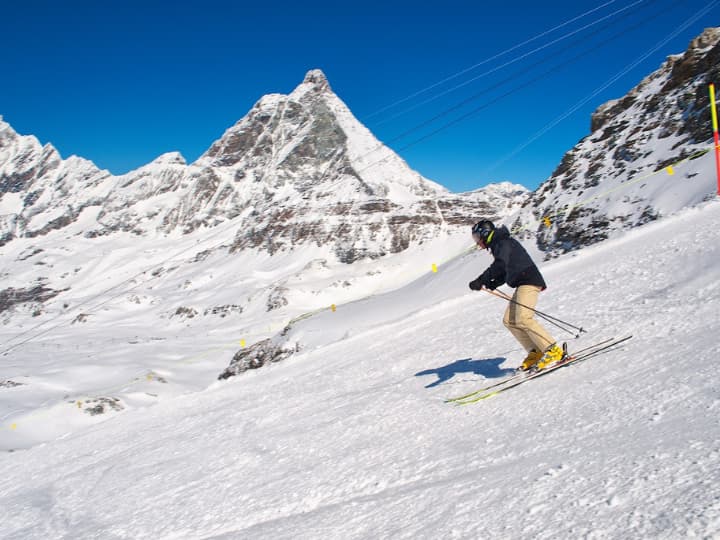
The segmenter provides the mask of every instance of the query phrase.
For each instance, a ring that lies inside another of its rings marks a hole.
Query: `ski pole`
[[[579,331],[580,332],[586,332],[582,327],[578,327],[572,324],[528,306],[517,301],[510,296],[499,290],[487,290],[492,294],[520,306],[531,310],[549,322],[556,322]]]
[[[575,336],[579,338],[579,333],[586,332],[585,328],[579,327],[531,307],[521,303],[515,300],[511,297],[501,291],[488,291],[492,294],[522,307],[529,309],[548,322],[569,333],[574,334],[564,326],[571,328],[580,332]]]
[[[536,309],[518,302],[501,291],[492,290],[484,288],[482,289],[493,295],[525,308],[529,309],[550,323],[563,330],[571,334],[575,334],[565,327],[568,327],[578,331],[575,337],[579,337],[580,333],[586,332],[586,330],[582,328],[540,311]]]
[[[510,298],[500,297],[509,301],[510,302],[520,306],[525,307],[536,313],[541,319],[569,334],[573,335],[576,339],[580,337],[580,333],[585,331],[584,329],[575,327],[558,319],[556,319],[537,310],[531,308]],[[571,328],[562,325],[565,324],[569,325]]]

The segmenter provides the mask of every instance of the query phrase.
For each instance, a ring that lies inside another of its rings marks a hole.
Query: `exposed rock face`
[[[346,107],[332,92],[322,72],[315,70],[308,73],[302,84],[290,96],[270,95],[260,100],[245,118],[236,124],[199,159],[198,163],[218,170],[223,177],[231,177],[254,196],[239,205],[242,210],[248,209],[249,213],[232,246],[231,250],[258,249],[274,253],[304,245],[331,246],[340,261],[347,263],[406,250],[413,242],[420,243],[434,237],[447,226],[467,226],[482,211],[498,216],[508,206],[502,198],[490,209],[483,205],[482,194],[455,196],[410,170],[405,163],[380,143],[354,118]],[[461,204],[465,213],[458,218],[457,202]],[[524,195],[522,188],[515,186],[514,190]]]
[[[682,207],[699,202],[687,194],[699,191],[683,182],[708,182],[707,193],[713,193],[713,183],[707,179],[697,178],[691,158],[696,158],[712,144],[708,83],[720,81],[720,28],[710,28],[692,42],[684,54],[669,57],[659,69],[647,77],[624,97],[601,105],[591,117],[591,133],[566,154],[554,172],[527,201],[514,226],[528,235],[537,235],[538,246],[552,255],[568,251],[603,240],[617,230],[638,226]],[[661,174],[652,174],[672,165],[678,169]]]
[[[340,261],[347,263],[403,251],[413,244],[425,242],[452,228],[467,227],[480,217],[499,219],[527,197],[527,190],[507,184],[498,189],[455,195],[409,169],[405,163],[358,122],[331,89],[322,71],[312,70],[290,95],[270,94],[259,100],[246,116],[225,132],[196,162],[188,166],[179,153],[166,154],[137,170],[117,178],[76,157],[63,161],[50,144],[42,147],[34,137],[21,137],[0,119],[0,196],[13,211],[0,219],[0,243],[19,237],[37,237],[74,224],[85,212],[93,212],[95,225],[81,232],[90,239],[118,232],[142,236],[153,234],[187,233],[236,220],[238,230],[230,251],[251,249],[275,253],[308,246],[330,246]]]
[[[16,305],[29,303],[40,304],[58,295],[61,291],[54,290],[41,285],[37,285],[29,289],[20,289],[8,288],[0,291],[0,313],[10,310]]]
[[[233,358],[229,366],[219,375],[218,379],[221,380],[229,378],[252,369],[257,369],[268,363],[281,361],[293,354],[294,350],[287,350],[273,343],[272,339],[266,339],[236,353]]]
[[[101,171],[90,162],[76,157],[64,161],[51,145],[42,146],[36,138],[31,136],[19,136],[0,116],[0,198],[4,211],[0,219],[0,246],[17,237],[31,237],[45,234],[50,231],[62,228],[73,222],[85,207],[100,203],[93,195],[110,175],[107,171]]]
[[[86,414],[92,416],[96,416],[112,412],[117,412],[121,411],[125,408],[120,399],[112,397],[98,397],[79,402],[69,402],[77,405]]]

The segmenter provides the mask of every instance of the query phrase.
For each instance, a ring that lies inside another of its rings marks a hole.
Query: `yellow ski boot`
[[[526,357],[518,369],[520,371],[528,371],[539,362],[542,357],[542,353],[538,351],[533,349],[533,350],[529,351]]]
[[[564,358],[564,352],[562,348],[555,343],[546,350],[542,357],[535,365],[536,370],[539,371],[551,366],[556,363],[560,361]]]

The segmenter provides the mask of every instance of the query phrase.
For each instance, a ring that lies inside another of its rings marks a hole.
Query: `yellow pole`
[[[717,190],[717,194],[720,195],[720,137],[718,133],[718,127],[717,112],[715,96],[715,86],[711,83],[709,87],[711,104],[712,122],[715,146],[716,166],[718,187]]]

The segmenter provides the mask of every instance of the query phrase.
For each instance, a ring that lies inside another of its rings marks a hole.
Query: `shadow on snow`
[[[415,376],[433,375],[437,375],[437,380],[425,386],[425,388],[429,388],[434,387],[447,381],[457,374],[464,373],[470,373],[488,378],[496,378],[506,376],[514,373],[515,369],[501,369],[500,366],[506,359],[502,357],[488,359],[476,360],[469,358],[454,361],[453,363],[438,368],[425,370],[415,374]]]

